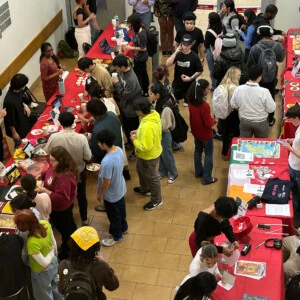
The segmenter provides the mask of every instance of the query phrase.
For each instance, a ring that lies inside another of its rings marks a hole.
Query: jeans
[[[78,182],[77,187],[77,196],[79,208],[80,216],[82,221],[86,221],[87,219],[87,204],[88,206],[86,195],[86,173],[84,169],[80,174],[80,182]]]
[[[149,85],[149,77],[147,71],[147,61],[138,61],[134,60],[134,65],[133,69],[139,81],[141,87],[144,93],[148,93]]]
[[[161,141],[162,147],[162,153],[159,159],[159,174],[162,176],[168,176],[168,172],[170,176],[170,177],[174,178],[178,175],[172,150],[172,136],[170,131],[166,132],[163,132],[162,135],[162,143]]]
[[[156,168],[159,161],[159,158],[149,160],[145,160],[138,157],[137,156],[136,163],[136,168],[139,178],[140,185],[141,189],[142,192],[146,192],[150,191],[151,193],[151,202],[157,204],[155,203],[159,203],[162,201],[161,190],[160,181],[157,172]]]
[[[211,175],[213,167],[213,139],[208,140],[206,141],[202,141],[198,140],[195,138],[194,140],[195,144],[194,161],[195,173],[195,177],[202,177],[203,179],[203,183],[206,184],[212,181],[212,177]],[[202,164],[202,154],[204,150],[204,164]]]
[[[122,197],[119,201],[112,203],[105,200],[104,199],[104,203],[106,210],[107,216],[110,222],[110,225],[109,232],[113,237],[116,242],[122,238],[122,233],[126,232],[128,228],[128,225],[126,219],[126,209],[124,197]]]
[[[174,23],[176,31],[176,33],[181,29],[185,28],[184,27],[183,23],[182,16],[178,17],[174,15],[173,17],[174,19]]]
[[[160,28],[160,32],[161,50],[164,51],[172,51],[173,47],[174,35],[174,21],[173,16],[167,16],[169,17],[161,16],[157,18],[159,19],[158,20]]]
[[[51,263],[47,269],[41,272],[34,272],[33,270],[31,274],[32,278],[32,282],[34,295],[35,299],[52,300],[63,300],[63,299],[62,295],[58,292],[57,281],[58,262],[56,257],[54,257]]]
[[[290,179],[294,184],[293,188],[292,189],[292,198],[294,210],[295,209],[299,211],[300,205],[300,171],[296,170],[295,170],[289,166]]]
[[[212,55],[211,49],[206,49],[206,57],[208,68],[210,73],[210,77],[212,84],[212,89],[215,89],[217,86],[217,80],[213,77],[212,73],[213,75],[214,62],[213,53]]]
[[[152,15],[151,14],[151,10],[148,10],[150,11],[144,13],[140,13],[136,12],[140,17],[142,22],[143,25],[144,23],[146,30],[150,30],[149,29],[151,22]]]
[[[91,32],[91,45],[93,45],[95,43],[96,39],[96,30],[93,25],[93,21],[89,21],[89,24]]]

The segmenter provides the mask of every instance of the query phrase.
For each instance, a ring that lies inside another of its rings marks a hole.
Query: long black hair
[[[215,276],[208,272],[203,272],[189,279],[181,286],[180,287],[176,295],[175,296],[174,300],[182,300],[188,297],[194,300],[197,300],[208,299],[212,292],[216,289],[217,283]]]
[[[234,13],[238,14],[237,10],[236,10],[234,1],[232,0],[225,0],[223,3],[228,9],[229,7],[231,12],[236,12]]]
[[[34,176],[30,174],[27,174],[23,176],[20,181],[21,185],[21,186],[26,193],[28,197],[32,200],[34,200],[37,194],[36,190],[35,192],[36,186],[36,180]]]
[[[216,33],[219,35],[223,30],[223,34],[226,34],[226,29],[224,32],[224,27],[222,23],[219,14],[215,12],[210,12],[208,18],[209,18],[209,22],[208,29],[212,29]]]
[[[203,79],[198,79],[200,80],[195,80],[190,87],[187,94],[187,98],[188,102],[197,107],[198,106],[205,102],[205,97],[204,93],[205,89],[209,86],[209,82],[207,80]]]
[[[135,13],[130,16],[129,17],[127,21],[129,22],[127,23],[130,23],[132,28],[135,33],[138,33],[140,29],[141,26],[142,28],[142,21],[140,17],[137,13]]]
[[[163,110],[163,106],[169,101],[169,94],[165,87],[163,86],[161,82],[156,82],[150,87],[150,91],[155,94],[159,94],[159,98],[156,102],[155,109],[159,114],[161,114]]]
[[[251,9],[247,9],[246,11],[245,9],[244,16],[246,16],[248,19],[246,25],[245,33],[247,33],[247,31],[248,27],[252,25],[252,23],[253,25],[256,19],[256,15],[255,12]]]
[[[52,49],[52,45],[50,43],[46,42],[42,44],[41,45],[40,50],[41,48],[40,63],[42,59],[45,55],[45,52],[47,48],[47,47],[51,47]],[[59,61],[56,55],[53,52],[53,55],[51,56],[54,61],[57,65],[58,68],[61,68]]]

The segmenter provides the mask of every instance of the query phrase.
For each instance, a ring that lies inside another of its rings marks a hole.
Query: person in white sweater
[[[269,130],[268,117],[269,113],[275,112],[276,105],[268,89],[260,87],[259,83],[262,77],[262,68],[258,65],[252,65],[249,69],[249,80],[247,83],[236,88],[231,99],[231,105],[233,109],[238,109],[240,118],[240,137],[251,137],[254,135],[255,138],[267,138]]]
[[[167,182],[170,184],[174,183],[178,176],[177,168],[176,167],[174,157],[172,151],[172,137],[171,132],[175,127],[175,118],[172,109],[176,104],[172,100],[167,90],[161,82],[156,82],[149,88],[149,96],[150,100],[155,106],[155,110],[160,114],[162,127],[162,146],[163,150],[159,162],[159,174],[160,178],[169,177]]]
[[[200,248],[194,258],[189,268],[189,273],[183,280],[181,284],[182,285],[190,278],[195,276],[199,274],[199,273],[206,272],[206,271],[214,275],[217,281],[222,280],[222,276],[218,268],[217,263],[218,255],[218,251],[215,245],[211,244],[209,244]]]

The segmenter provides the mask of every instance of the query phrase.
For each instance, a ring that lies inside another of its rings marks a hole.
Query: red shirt
[[[50,196],[52,208],[52,211],[63,211],[67,209],[72,205],[77,194],[77,182],[75,177],[69,172],[67,176],[63,174],[55,174],[55,169],[51,166],[46,172],[42,173],[41,177],[42,177],[44,183],[44,187],[48,189],[52,192]],[[55,175],[56,178],[54,184],[52,184]]]
[[[201,141],[205,141],[209,140],[213,138],[213,132],[212,127],[216,122],[211,116],[210,106],[206,101],[198,106],[194,106],[193,104],[189,103],[190,121],[191,131],[194,137],[199,140]]]

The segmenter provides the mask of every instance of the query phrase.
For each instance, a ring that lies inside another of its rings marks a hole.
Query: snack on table
[[[99,171],[100,167],[100,164],[94,163],[86,165],[86,169],[89,171],[95,171],[93,172],[98,171]]]
[[[4,214],[0,215],[0,228],[15,228],[15,224],[13,220],[13,217],[12,216],[2,215]]]
[[[35,154],[40,156],[44,156],[48,155],[46,151],[42,148],[41,148],[37,150],[36,149]]]

